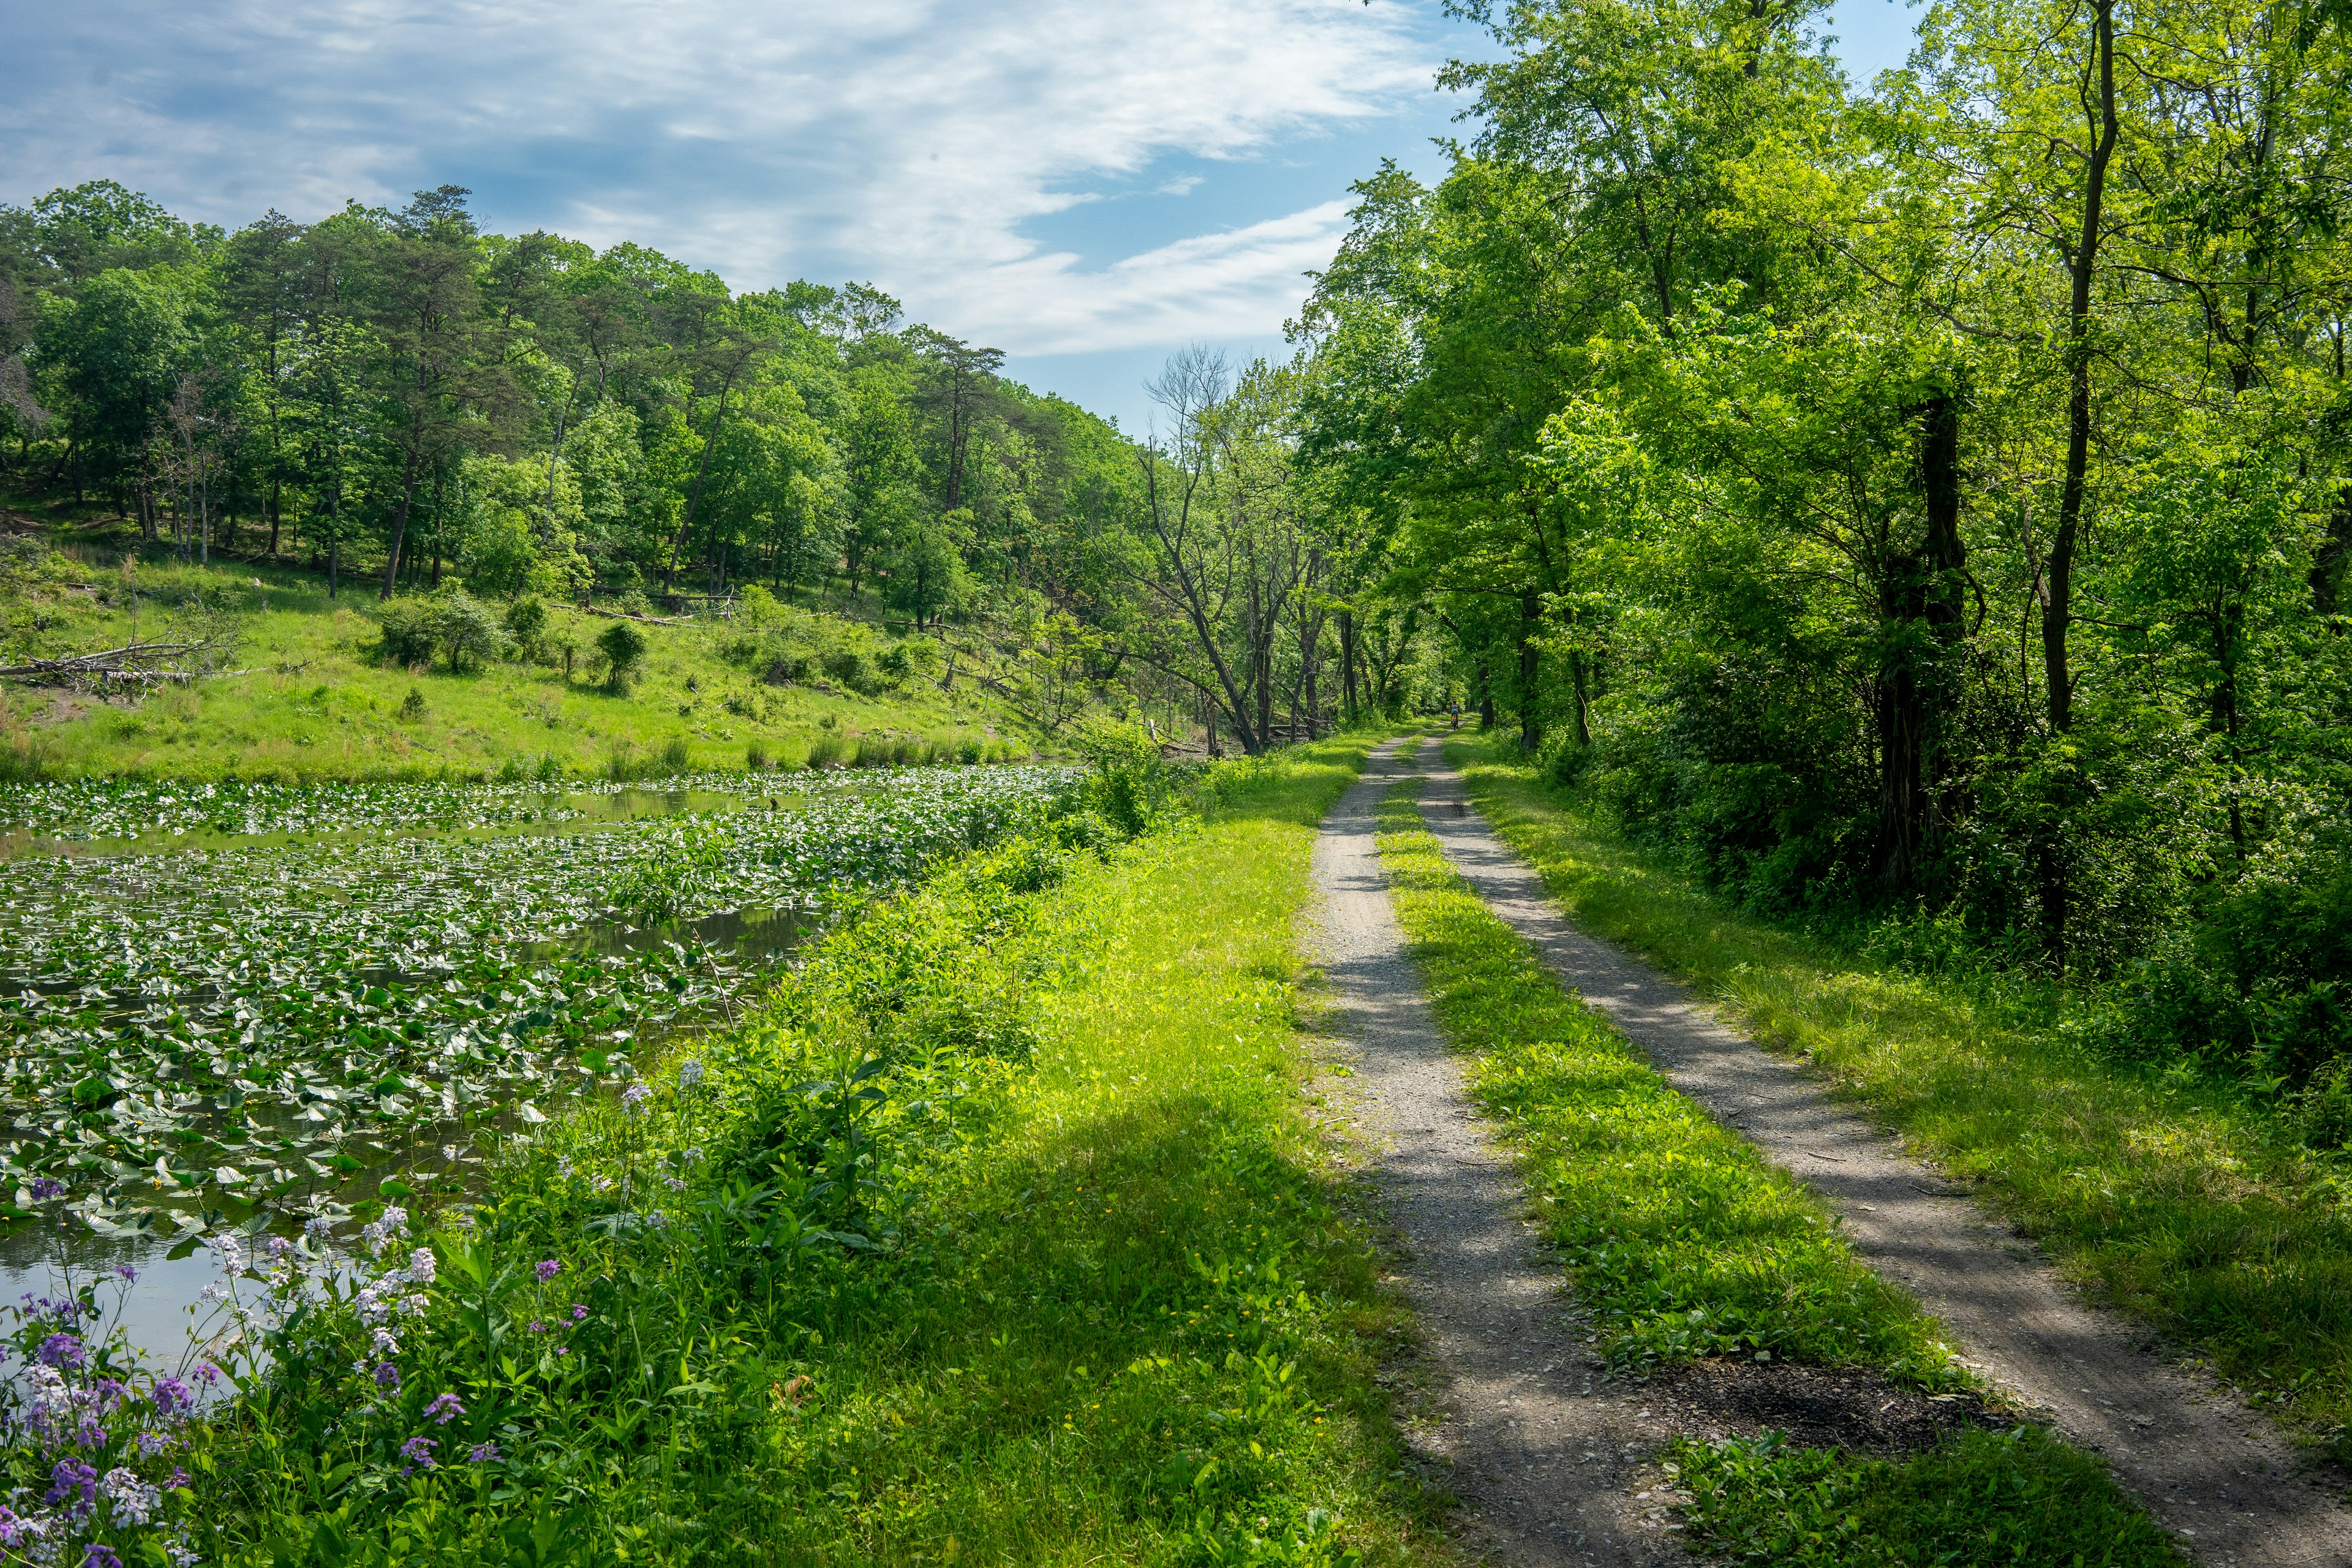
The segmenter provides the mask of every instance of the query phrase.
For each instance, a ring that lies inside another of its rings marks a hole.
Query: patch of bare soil
[[[1833,1448],[1876,1457],[1899,1458],[1933,1447],[1948,1435],[1971,1427],[2007,1428],[2017,1423],[1973,1394],[1930,1394],[1895,1386],[1867,1370],[1714,1359],[1658,1366],[1638,1388],[1680,1435],[1706,1442],[1756,1436],[1768,1430],[1782,1431],[1796,1447]]]

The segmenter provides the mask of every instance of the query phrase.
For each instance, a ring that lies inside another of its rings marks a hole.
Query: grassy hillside
[[[58,530],[12,534],[0,564],[0,666],[229,626],[240,640],[219,676],[133,699],[8,682],[0,697],[0,741],[18,768],[27,761],[51,773],[307,779],[493,773],[603,773],[940,757],[997,758],[1030,752],[1035,736],[961,668],[951,677],[932,638],[896,637],[854,617],[778,607],[722,620],[637,626],[646,647],[634,679],[609,684],[596,640],[615,620],[553,605],[537,641],[455,669],[444,652],[425,660],[387,656],[373,584],[346,580],[333,599],[322,576],[288,567],[237,562],[194,567],[117,533]],[[509,606],[491,601],[483,606],[497,620]]]

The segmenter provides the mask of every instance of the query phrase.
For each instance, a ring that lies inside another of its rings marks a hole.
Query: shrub
[[[824,655],[821,663],[826,675],[842,685],[862,695],[870,694],[876,684],[873,668],[863,654],[854,649],[835,649]]]
[[[544,602],[535,595],[525,595],[513,602],[505,613],[506,630],[527,656],[536,658],[541,650],[547,623],[547,611]]]
[[[628,621],[615,621],[596,637],[596,647],[605,664],[605,684],[616,691],[624,688],[642,664],[647,647],[644,634]]]
[[[398,710],[398,718],[404,722],[415,722],[423,720],[426,712],[426,704],[420,689],[413,685]]]
[[[806,760],[806,765],[811,768],[837,765],[844,760],[846,749],[843,737],[836,731],[829,730],[820,733],[812,743]]]
[[[452,671],[461,671],[499,657],[507,647],[507,635],[486,605],[460,588],[448,588],[436,596],[437,639],[446,653]]]
[[[746,769],[754,772],[765,771],[769,765],[769,757],[764,746],[755,742],[749,744],[746,749]]]
[[[430,661],[439,639],[439,623],[436,606],[431,600],[418,597],[402,597],[384,602],[380,610],[380,655],[386,662],[402,667]]]

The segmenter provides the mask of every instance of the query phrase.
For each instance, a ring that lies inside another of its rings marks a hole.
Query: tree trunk
[[[1359,721],[1360,716],[1356,667],[1356,634],[1352,610],[1343,609],[1339,614],[1343,670],[1343,685],[1346,721],[1351,727]]]
[[[411,512],[417,479],[419,454],[417,447],[412,443],[404,463],[401,499],[395,513],[384,577],[380,598],[386,600],[393,596],[396,584],[405,531]],[[421,437],[421,428],[413,428],[412,434]]]
[[[2068,340],[2068,445],[2059,519],[2044,575],[2042,608],[2048,722],[2053,735],[2065,733],[2073,725],[2068,641],[2071,616],[2071,574],[2084,499],[2091,421],[2091,304],[2098,252],[2105,184],[2118,133],[2113,60],[2113,0],[2095,0],[2094,61],[2097,79],[2096,139],[2088,162],[2080,233],[2072,263]],[[2066,964],[2069,890],[2057,823],[2052,822],[2039,854],[2044,943],[2054,969],[2063,974]]]
[[[1919,478],[1926,521],[1920,548],[1890,560],[1881,581],[1882,651],[1874,694],[1881,765],[1877,833],[1879,878],[1884,890],[1895,895],[1914,893],[1920,886],[1922,856],[1930,834],[1938,774],[1937,742],[1953,700],[1950,663],[1960,638],[1965,550],[1959,533],[1958,415],[1956,397],[1941,393],[1910,411],[1918,426]]]
[[[1538,672],[1538,650],[1534,637],[1539,623],[1540,600],[1533,589],[1523,591],[1520,602],[1520,619],[1517,636],[1518,698],[1521,750],[1531,756],[1540,745],[1540,726],[1537,705],[1537,686]]]

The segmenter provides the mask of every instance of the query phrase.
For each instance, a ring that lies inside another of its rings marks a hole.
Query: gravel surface
[[[1643,1048],[1674,1084],[1832,1203],[1859,1257],[1907,1289],[1950,1330],[1966,1360],[2074,1443],[2097,1451],[2203,1562],[2252,1568],[2340,1568],[2352,1563],[2352,1511],[2313,1478],[2272,1423],[2203,1376],[2158,1361],[2139,1332],[2085,1305],[2029,1243],[1987,1215],[1960,1189],[1853,1111],[1832,1102],[1803,1068],[1765,1053],[1688,992],[1642,963],[1578,931],[1553,907],[1536,873],[1502,843],[1467,802],[1458,774],[1431,766],[1423,813],[1451,859],[1496,912],[1538,949],[1560,979]],[[1325,829],[1327,840],[1349,830],[1350,805],[1362,816],[1392,774],[1360,784]],[[1342,840],[1328,858],[1335,873],[1357,875]],[[1391,963],[1385,984],[1410,985]],[[1430,1028],[1423,1010],[1402,1031]]]
[[[1667,1523],[1655,1470],[1644,1460],[1674,1430],[1636,1392],[1602,1383],[1590,1331],[1575,1319],[1557,1266],[1539,1256],[1513,1164],[1494,1148],[1465,1096],[1461,1074],[1428,1007],[1392,911],[1373,842],[1379,796],[1403,772],[1384,746],[1326,821],[1312,860],[1319,909],[1312,944],[1334,993],[1337,1028],[1353,1047],[1352,1112],[1408,1258],[1405,1289],[1420,1317],[1442,1416],[1421,1435],[1424,1455],[1446,1467],[1448,1486],[1463,1500],[1469,1543],[1497,1561],[1526,1565],[1651,1565],[1689,1561]]]

